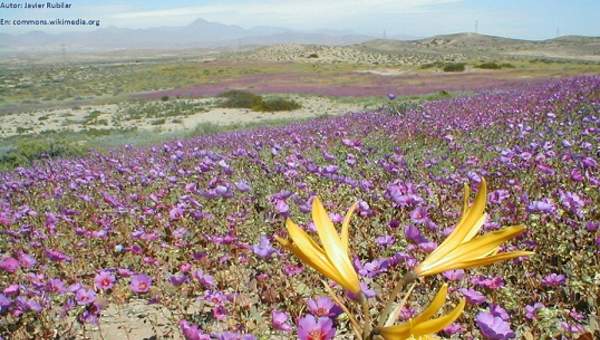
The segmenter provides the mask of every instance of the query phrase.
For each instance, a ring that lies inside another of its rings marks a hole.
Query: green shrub
[[[463,63],[449,63],[445,65],[443,69],[444,72],[463,72],[465,69],[465,64]]]
[[[494,62],[486,62],[475,66],[476,68],[485,69],[500,69],[501,67],[502,66]]]
[[[442,68],[446,65],[445,64],[439,61],[438,61],[431,63],[423,64],[419,67],[422,69],[437,68]]]
[[[301,108],[301,105],[296,101],[283,98],[273,98],[271,99],[261,100],[258,106],[252,108],[253,110],[258,111],[265,112],[284,111],[288,111],[295,110]]]
[[[247,91],[237,90],[231,90],[223,93],[218,96],[226,99],[222,106],[228,108],[246,108],[251,109],[254,107],[261,107],[262,97],[254,94]]]
[[[301,105],[296,101],[283,98],[269,98],[265,99],[260,96],[247,91],[237,90],[230,90],[219,95],[219,97],[226,98],[225,102],[221,104],[222,107],[233,108],[244,108],[251,109],[255,111],[264,112],[284,111],[295,110],[301,108]]]
[[[70,143],[63,140],[51,140],[33,140],[19,141],[10,149],[0,155],[0,168],[8,169],[20,166],[31,166],[37,161],[46,159],[59,158],[63,158],[79,156],[85,154],[86,150],[74,143]]]
[[[485,69],[494,69],[511,68],[515,68],[515,66],[509,63],[505,63],[499,64],[495,62],[486,62],[475,66],[476,68]]]
[[[169,96],[165,96],[167,95],[161,97],[161,101],[168,101],[169,100]]]

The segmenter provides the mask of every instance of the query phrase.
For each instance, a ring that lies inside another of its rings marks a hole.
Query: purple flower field
[[[7,338],[42,338],[69,337],[72,323],[87,327],[102,326],[101,312],[110,305],[122,305],[135,298],[162,305],[174,314],[173,324],[187,339],[233,339],[276,338],[324,339],[352,337],[347,314],[328,296],[321,283],[324,278],[278,246],[273,235],[286,237],[284,222],[289,216],[310,234],[316,229],[310,218],[311,200],[318,195],[338,227],[348,207],[359,202],[350,227],[351,257],[371,306],[380,306],[394,283],[435,248],[456,225],[461,212],[463,183],[468,183],[474,192],[485,177],[489,190],[485,232],[522,223],[528,230],[501,250],[534,250],[535,255],[481,268],[452,270],[423,280],[399,315],[403,321],[418,313],[444,281],[449,284],[449,300],[467,299],[464,315],[438,335],[464,339],[576,338],[589,332],[600,338],[600,164],[600,75],[548,81],[525,88],[487,91],[474,96],[430,102],[399,116],[378,112],[362,112],[275,127],[220,133],[146,147],[125,147],[79,159],[57,160],[0,174],[0,336]],[[352,299],[336,286],[337,295]]]

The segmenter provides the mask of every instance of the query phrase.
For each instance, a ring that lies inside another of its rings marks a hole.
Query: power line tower
[[[559,26],[557,26],[556,31],[556,36],[557,38],[560,37],[560,30]]]
[[[478,20],[475,20],[475,28],[474,32],[477,33],[478,33],[479,24]]]
[[[383,38],[384,40],[387,39],[387,34],[386,29],[384,29],[383,34]]]

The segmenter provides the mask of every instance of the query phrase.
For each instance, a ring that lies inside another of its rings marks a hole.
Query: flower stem
[[[396,306],[390,314],[385,324],[383,325],[386,327],[392,325],[398,318],[401,310],[407,302],[407,301],[415,287],[417,283],[415,281],[410,287],[408,291],[405,295],[401,302],[397,305]]]
[[[369,305],[368,300],[362,291],[359,295],[359,300],[361,304],[364,321],[363,330],[362,329],[363,338],[367,339],[369,337],[372,330],[372,319],[370,313],[370,309]]]
[[[418,277],[413,271],[406,273],[396,285],[392,292],[390,294],[387,301],[386,301],[384,310],[380,315],[378,319],[378,327],[383,327],[385,324],[388,318],[392,312],[395,300],[400,294],[405,285],[409,284],[416,280]]]
[[[333,291],[325,281],[322,281],[323,284],[325,288],[330,296],[342,309],[348,316],[352,330],[353,330],[357,338],[357,339],[361,340],[363,339],[362,335],[360,331],[361,327],[360,327],[358,322],[354,316],[350,311],[342,302]]]

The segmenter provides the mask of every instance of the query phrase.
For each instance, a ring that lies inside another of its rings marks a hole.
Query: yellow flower
[[[302,260],[303,262],[339,284],[347,290],[355,294],[359,294],[361,290],[358,276],[353,266],[349,256],[348,235],[348,231],[350,219],[353,212],[356,208],[356,203],[351,207],[344,218],[341,231],[339,236],[325,209],[319,199],[315,198],[312,203],[312,218],[317,230],[322,246],[316,242],[302,229],[290,219],[287,218],[286,225],[291,240],[283,239],[276,236],[277,241],[285,248],[289,250]]]
[[[441,309],[445,302],[447,295],[448,285],[444,284],[437,293],[430,305],[422,312],[415,317],[403,323],[378,329],[374,332],[381,335],[384,339],[389,340],[420,339],[435,339],[434,334],[445,328],[456,320],[462,313],[465,306],[465,300],[463,297],[457,306],[449,313],[434,319],[429,319]]]
[[[463,269],[490,264],[500,261],[533,254],[533,252],[525,251],[514,251],[497,254],[499,247],[502,243],[515,237],[526,229],[523,225],[512,226],[474,238],[485,222],[486,218],[484,211],[486,206],[487,194],[486,182],[483,178],[480,187],[473,204],[469,208],[468,201],[470,190],[465,184],[464,201],[462,216],[458,224],[449,236],[422,262],[415,268],[415,272],[419,277],[427,276],[454,269]]]

